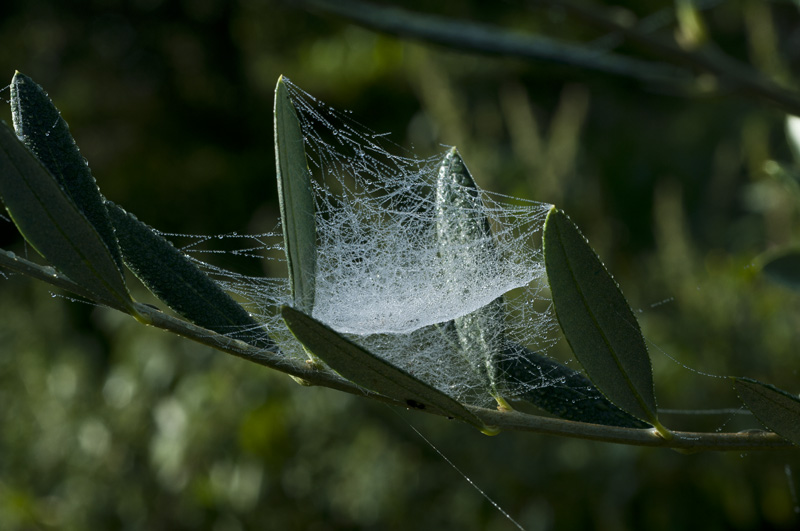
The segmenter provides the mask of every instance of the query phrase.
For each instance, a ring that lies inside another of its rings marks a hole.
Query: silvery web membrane
[[[313,316],[362,346],[461,401],[478,405],[493,404],[483,358],[486,348],[502,348],[511,342],[542,350],[551,344],[555,322],[549,305],[542,295],[546,282],[540,243],[542,223],[551,205],[494,194],[478,189],[475,200],[437,207],[436,188],[439,167],[447,151],[423,159],[388,141],[387,135],[376,134],[285,80],[296,108],[303,131],[316,206],[317,242],[317,275]],[[288,356],[305,359],[305,354],[279,318],[278,306],[291,303],[287,280],[245,277],[202,264],[224,287],[246,299],[252,314],[258,318]],[[474,219],[488,221],[492,234],[482,238],[443,237],[441,233],[449,215],[465,215],[465,208]],[[247,238],[250,246],[237,252],[248,256],[282,248],[279,231]],[[454,337],[454,323],[466,323],[481,327],[473,342]],[[492,320],[481,316],[488,304],[502,309]],[[517,390],[505,388],[504,394],[512,396]],[[194,245],[185,248],[191,255]]]

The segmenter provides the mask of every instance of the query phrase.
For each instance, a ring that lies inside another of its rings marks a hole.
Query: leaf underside
[[[734,378],[736,392],[751,412],[768,428],[794,444],[800,446],[800,401],[798,397],[769,384],[766,384],[750,378]]]
[[[800,251],[796,250],[791,250],[773,258],[763,265],[762,270],[765,275],[771,280],[784,285],[795,290],[800,290]]]
[[[614,404],[635,417],[658,426],[651,365],[646,346],[637,321],[620,289],[578,228],[564,213],[554,207],[550,212],[545,223],[544,238],[545,265],[554,305],[560,326],[574,354],[598,389]]]
[[[651,426],[623,411],[612,403],[582,374],[548,357],[516,344],[509,344],[504,355],[499,359],[497,367],[500,378],[515,390],[524,389],[515,393],[514,398],[524,400],[558,417],[573,421],[612,426],[643,429]]]
[[[101,301],[110,302],[132,310],[133,304],[124,282],[123,276],[113,255],[105,241],[57,180],[53,176],[3,121],[0,125],[0,197],[15,224],[30,245],[55,267],[73,281],[93,293]]]
[[[460,419],[473,425],[484,431],[488,429],[481,420],[454,399],[350,341],[318,321],[298,310],[284,305],[281,311],[284,320],[295,337],[311,352],[343,377],[365,388],[403,402],[410,407],[418,409],[435,408],[449,416]]]

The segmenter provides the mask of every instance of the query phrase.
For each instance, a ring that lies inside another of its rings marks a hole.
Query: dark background
[[[765,281],[754,266],[761,254],[798,242],[798,169],[785,135],[785,112],[756,100],[725,91],[690,97],[669,87],[551,63],[464,53],[384,35],[285,2],[248,0],[6,1],[0,7],[0,71],[9,81],[17,68],[44,86],[65,117],[104,194],[162,231],[201,234],[272,231],[277,221],[271,95],[281,73],[312,94],[426,157],[440,151],[439,144],[457,145],[480,185],[489,190],[559,205],[581,226],[624,290],[650,342],[659,405],[665,408],[739,408],[729,381],[700,374],[753,376],[797,393],[798,296]],[[51,295],[48,287],[15,275],[0,282],[0,529],[213,529],[514,529],[503,517],[407,425],[412,422],[469,477],[527,529],[797,529],[795,452],[691,455],[519,433],[485,437],[469,426],[386,407],[330,390],[300,387],[287,377],[136,323],[127,316]],[[791,2],[720,2],[703,13],[712,37],[724,51],[790,86],[800,60],[800,15]],[[558,8],[527,9],[525,2],[404,2],[410,9],[597,45],[602,33],[577,23]],[[677,429],[734,430],[757,425],[732,414],[696,417],[664,415],[664,424]],[[619,5],[639,16],[661,11],[668,14],[660,35],[671,35],[670,3],[648,0]],[[24,254],[26,248],[10,223],[0,222],[1,247]],[[648,60],[663,59],[627,44],[615,51]],[[250,263],[248,274],[282,275]],[[565,345],[558,344],[552,355],[566,356]]]

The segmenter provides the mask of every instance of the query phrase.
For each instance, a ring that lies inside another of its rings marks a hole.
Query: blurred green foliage
[[[442,144],[457,145],[480,186],[490,190],[558,204],[581,226],[637,310],[652,353],[659,406],[666,408],[739,407],[729,382],[694,372],[755,377],[796,393],[800,388],[794,345],[800,325],[798,296],[763,280],[751,266],[760,253],[799,241],[797,167],[784,135],[782,111],[732,94],[689,98],[660,87],[547,63],[468,54],[380,35],[340,20],[274,1],[82,0],[71,2],[7,0],[0,5],[0,70],[9,80],[17,68],[46,88],[68,122],[105,195],[163,231],[207,234],[272,231],[278,219],[272,139],[272,90],[279,73],[378,132],[391,131],[393,140],[429,156]],[[24,278],[8,277],[0,287],[0,529],[410,529],[512,529],[509,523],[410,429],[410,421],[508,512],[529,529],[797,529],[797,506],[796,453],[695,455],[511,433],[487,439],[468,426],[388,408],[331,390],[300,387],[288,378],[141,325],[120,314],[50,295],[48,289]],[[718,3],[703,13],[712,39],[725,51],[788,84],[800,65],[800,17],[793,3],[751,1]],[[591,43],[604,35],[579,25],[557,8],[526,9],[525,2],[413,2],[409,8]],[[687,417],[663,415],[664,424],[675,429],[734,430],[757,426],[742,416]],[[22,253],[27,251],[10,223],[0,222],[0,247]],[[622,2],[640,15],[671,9],[668,1]],[[285,275],[249,262],[242,273]],[[642,54],[629,44],[620,51]],[[551,354],[565,356],[563,343]]]

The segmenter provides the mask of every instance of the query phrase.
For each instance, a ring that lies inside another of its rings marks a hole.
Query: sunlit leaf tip
[[[637,321],[620,289],[576,225],[561,211],[553,207],[547,216],[544,232],[544,250],[546,270],[555,309],[560,326],[574,354],[598,389],[613,403],[628,413],[655,426],[663,436],[669,437],[668,432],[658,421],[657,417],[651,365],[646,346]]]

